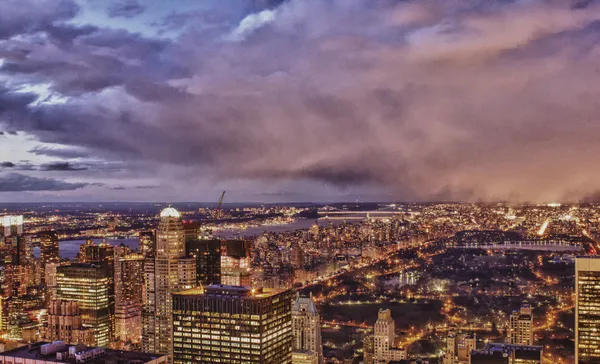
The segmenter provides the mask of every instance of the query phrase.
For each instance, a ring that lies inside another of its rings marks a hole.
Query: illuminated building
[[[575,334],[575,355],[576,363],[581,364],[596,363],[600,362],[600,256],[590,256],[588,257],[577,257],[575,265],[576,273],[575,279],[576,289]]]
[[[395,323],[391,315],[391,311],[388,309],[380,309],[378,313],[378,318],[375,324],[373,337],[374,341],[374,364],[386,364],[392,361],[396,361],[403,360],[407,358],[406,350],[397,348],[394,348],[395,334]]]
[[[92,328],[83,326],[82,315],[78,303],[66,301],[56,300],[49,305],[48,312],[48,322],[43,335],[46,340],[53,341],[61,340],[69,344],[82,344],[90,346],[94,345],[95,340],[94,335],[94,331]]]
[[[301,247],[300,246],[298,241],[294,241],[291,243],[290,250],[290,262],[295,269],[300,268],[304,266],[304,254]]]
[[[293,338],[292,347],[294,351],[304,352],[309,351],[316,353],[319,363],[323,363],[323,352],[321,334],[320,316],[312,297],[301,297],[298,293],[293,301],[292,312],[292,328]]]
[[[57,268],[57,298],[61,300],[77,302],[79,306],[82,318],[83,326],[90,327],[94,330],[95,345],[100,346],[107,346],[111,338],[110,327],[110,307],[112,304],[110,294],[110,284],[112,279],[106,267],[82,263],[77,263],[69,266],[61,266]]]
[[[129,248],[115,247],[114,275],[115,293],[115,323],[114,338],[123,342],[139,343],[141,339],[141,316],[143,301],[143,292],[144,278],[143,271],[144,259],[143,255],[131,252]]]
[[[533,322],[533,317],[531,305],[522,305],[519,311],[512,312],[510,316],[510,341],[512,344],[523,345],[533,345],[534,341]]]
[[[40,252],[41,266],[42,270],[41,275],[44,285],[45,283],[45,269],[47,263],[59,263],[60,261],[59,243],[57,234],[53,231],[40,234]]]
[[[250,254],[251,244],[249,241],[239,240],[227,240],[222,242],[221,247],[221,284],[235,286],[251,286],[250,261]]]
[[[470,354],[470,364],[541,364],[543,360],[543,346],[538,346],[520,345],[497,343],[487,343],[483,349],[479,350],[473,350]]]
[[[194,257],[196,261],[196,280],[197,284],[207,285],[212,284],[217,284],[221,283],[221,240],[216,240],[190,239],[186,241],[186,255],[189,257]]]
[[[142,255],[147,258],[153,258],[155,254],[155,231],[143,231],[139,233],[139,239],[140,243],[139,250]]]
[[[292,328],[291,305],[293,295],[291,291],[270,290],[266,289],[253,290],[247,287],[237,287],[221,285],[211,285],[204,289],[198,288],[173,294],[173,364],[200,362],[205,364],[220,363],[242,364],[265,363],[290,364],[292,359]]]
[[[312,351],[294,351],[292,354],[292,364],[319,364],[319,356],[316,352]]]
[[[185,258],[184,231],[179,212],[170,207],[163,210],[160,215],[160,221],[156,237],[155,259],[146,259],[144,268],[145,296],[142,318],[142,347],[144,352],[155,352],[168,354],[172,358],[172,300],[171,293],[191,288],[196,284],[196,270],[194,258]]]
[[[82,363],[92,363],[115,364],[133,363],[140,364],[163,364],[168,362],[167,357],[163,355],[119,350],[112,350],[101,347],[88,347],[81,345],[71,346],[62,341],[55,341],[50,343],[46,342],[39,342],[0,353],[0,363],[11,364],[31,364]]]
[[[2,231],[5,238],[10,236],[21,235],[23,234],[23,222],[24,220],[22,215],[14,216],[9,215],[0,217],[2,224],[3,229]]]
[[[449,329],[446,341],[446,350],[443,363],[446,364],[468,364],[470,359],[471,351],[476,348],[476,338],[475,334],[472,334],[461,332],[454,326]]]
[[[81,263],[103,264],[107,265],[111,269],[113,269],[114,261],[114,246],[111,245],[104,242],[100,244],[98,244],[88,239],[85,243],[81,245],[78,258]]]

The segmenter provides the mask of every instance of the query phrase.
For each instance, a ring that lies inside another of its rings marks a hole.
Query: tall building
[[[195,238],[197,239],[190,239],[186,241],[186,256],[195,258],[196,262],[196,282],[201,285],[220,284],[221,282],[221,241],[216,239],[210,240],[205,240]]]
[[[43,333],[45,339],[51,341],[61,340],[68,344],[82,344],[90,346],[94,345],[95,340],[94,335],[94,330],[89,327],[84,327],[81,311],[77,302],[56,300],[49,305],[48,312],[48,320],[47,325]]]
[[[534,345],[534,336],[533,315],[531,306],[527,304],[521,306],[520,310],[512,312],[510,316],[510,343],[518,345]]]
[[[139,242],[140,240],[139,250],[142,255],[147,258],[153,258],[155,254],[155,231],[143,231],[139,233]]]
[[[470,363],[471,352],[476,349],[476,335],[459,331],[455,326],[448,331],[448,335],[446,341],[446,350],[443,362],[445,364],[466,364]]]
[[[293,338],[292,347],[295,352],[301,352],[311,356],[308,352],[312,352],[316,354],[319,363],[323,363],[323,352],[321,334],[320,316],[312,297],[301,297],[298,293],[293,303],[292,310],[292,328]]]
[[[600,256],[588,256],[586,257],[577,257],[575,265],[576,273],[575,277],[576,289],[575,332],[575,354],[576,364],[600,363]]]
[[[45,284],[45,278],[46,264],[51,263],[59,263],[60,261],[59,243],[57,234],[54,231],[44,232],[45,233],[40,234],[40,256],[42,272],[41,271],[42,283]]]
[[[142,318],[142,347],[145,352],[154,352],[168,354],[172,359],[172,313],[173,307],[171,293],[188,289],[195,287],[196,279],[196,270],[194,258],[185,258],[184,230],[179,212],[170,207],[163,210],[160,214],[160,221],[156,237],[156,247],[154,259],[146,259],[144,268],[145,296]]]
[[[2,232],[4,237],[8,237],[12,236],[21,235],[23,234],[23,224],[24,220],[22,215],[7,215],[0,218],[2,222]]]
[[[222,242],[221,247],[221,284],[236,286],[250,286],[252,282],[251,281],[250,266],[251,262],[250,252],[251,248],[251,244],[249,241],[239,240],[227,240]]]
[[[83,326],[90,327],[94,330],[95,341],[94,345],[101,346],[107,346],[111,339],[110,322],[110,306],[112,305],[110,295],[110,283],[112,279],[106,267],[91,264],[81,263],[77,263],[67,266],[61,266],[57,268],[57,298],[61,300],[70,301],[78,303],[82,318]]]
[[[129,248],[123,247],[115,247],[114,268],[115,302],[114,338],[122,342],[128,342],[136,344],[141,343],[141,323],[143,299],[144,276],[143,271],[144,259],[143,255],[132,252]]]
[[[269,290],[254,290],[247,287],[237,287],[222,285],[211,285],[204,289],[198,288],[173,294],[173,364],[180,364],[194,362],[208,364],[219,363],[242,364],[290,364],[292,360],[292,319],[291,308],[293,295],[291,291]]]
[[[374,339],[374,364],[386,364],[392,361],[396,361],[403,360],[407,358],[406,350],[394,347],[395,337],[395,323],[391,315],[391,311],[388,309],[380,309],[378,313],[378,318],[375,324],[373,337]]]

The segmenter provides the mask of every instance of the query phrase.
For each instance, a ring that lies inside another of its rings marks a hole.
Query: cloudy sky
[[[385,200],[526,201],[539,202],[592,199],[600,195],[600,3],[590,0],[56,0],[0,0],[0,201],[216,201],[223,189],[228,191],[228,201],[324,201]]]

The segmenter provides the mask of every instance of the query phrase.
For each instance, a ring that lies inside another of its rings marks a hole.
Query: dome
[[[162,218],[168,217],[175,218],[180,218],[180,213],[175,209],[171,207],[167,207],[161,211],[160,216]]]

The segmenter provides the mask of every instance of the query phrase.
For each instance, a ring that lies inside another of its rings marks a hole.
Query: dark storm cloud
[[[161,186],[153,185],[140,185],[138,186],[127,187],[123,186],[117,186],[110,188],[114,190],[119,190],[142,189],[153,189],[158,188]]]
[[[15,166],[15,164],[11,162],[2,162],[1,164],[0,162],[0,167],[5,168],[14,168]]]
[[[600,10],[596,2],[574,7],[562,1],[402,1],[293,0],[282,2],[257,1],[256,12],[231,26],[218,10],[212,18],[202,11],[171,17],[183,31],[175,40],[155,40],[123,31],[98,28],[73,29],[46,19],[30,29],[51,29],[57,36],[30,40],[12,39],[0,44],[0,54],[9,53],[0,72],[17,82],[51,84],[51,91],[69,98],[65,103],[32,105],[38,97],[0,86],[0,117],[9,129],[30,132],[44,142],[81,148],[100,158],[123,161],[129,165],[144,163],[169,169],[167,180],[193,185],[198,177],[211,180],[259,180],[264,183],[299,180],[345,189],[369,187],[401,199],[537,200],[578,199],[600,189],[594,173],[600,135],[600,86],[597,61],[600,54]]]
[[[71,164],[73,163],[65,162],[56,162],[54,163],[50,163],[41,165],[41,170],[48,171],[80,171],[89,169],[86,167],[78,166]]]
[[[146,9],[136,0],[113,0],[113,2],[109,4],[107,12],[110,17],[120,17],[129,18],[137,16],[143,13]]]
[[[79,8],[73,1],[69,0],[2,0],[0,3],[0,39],[7,38],[16,35],[20,35],[35,32],[49,28],[56,22],[70,19],[77,14]]]
[[[0,192],[12,192],[35,191],[63,191],[80,189],[90,184],[85,183],[71,183],[60,180],[48,178],[41,178],[14,173],[0,175]]]
[[[41,146],[37,146],[28,152],[37,155],[42,155],[51,157],[55,157],[64,159],[83,158],[90,157],[90,154],[87,152],[79,149],[65,148],[53,148]]]

